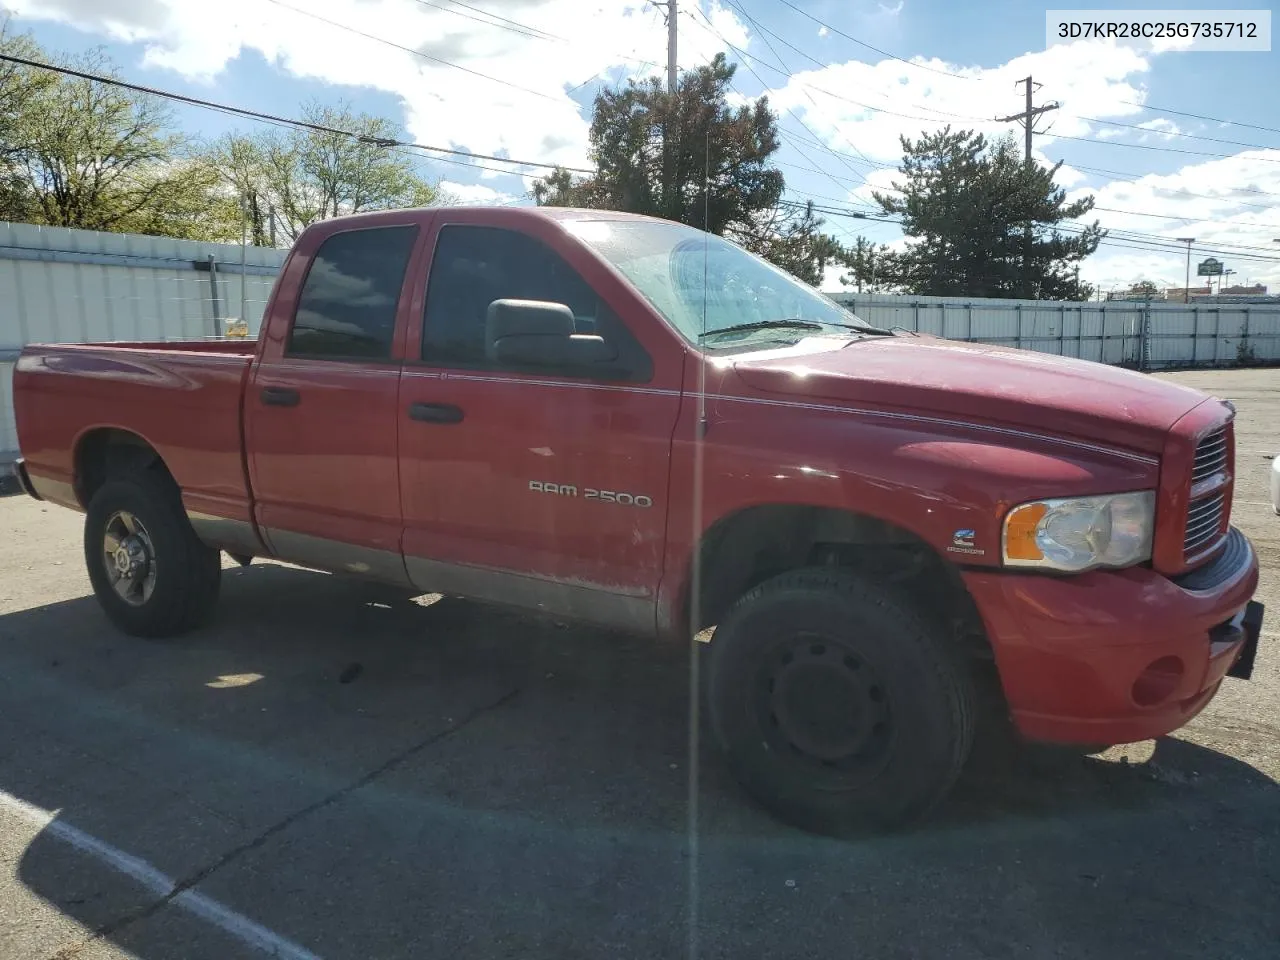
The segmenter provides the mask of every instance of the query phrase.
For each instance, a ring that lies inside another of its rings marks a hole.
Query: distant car
[[[1270,484],[1270,493],[1273,509],[1276,514],[1280,516],[1280,455],[1273,460],[1271,471]]]

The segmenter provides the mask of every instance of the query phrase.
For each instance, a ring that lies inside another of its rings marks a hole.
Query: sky
[[[768,94],[784,140],[776,159],[786,178],[789,198],[851,213],[877,213],[871,192],[893,187],[902,154],[900,140],[944,127],[1022,136],[1015,124],[998,121],[1023,109],[1022,78],[1034,77],[1036,104],[1060,104],[1040,120],[1032,154],[1044,164],[1063,162],[1056,179],[1071,198],[1093,195],[1096,221],[1112,232],[1081,270],[1081,278],[1107,291],[1142,280],[1181,287],[1187,258],[1178,237],[1194,237],[1192,265],[1211,254],[1235,272],[1229,282],[1261,282],[1280,290],[1280,52],[1195,52],[1177,49],[1137,49],[1099,42],[1046,46],[1045,5],[1004,0],[678,0],[679,65],[693,69],[723,50],[738,66],[733,95],[746,99]],[[339,102],[397,121],[414,143],[506,158],[586,167],[591,102],[601,88],[665,72],[667,33],[663,10],[639,0],[173,0],[0,0],[12,17],[11,29],[28,30],[48,50],[70,55],[102,47],[132,82],[278,115],[297,116],[304,101]],[[461,202],[521,204],[540,168],[435,155],[421,169]],[[826,228],[846,243],[860,235],[899,249],[905,241],[895,224],[831,215]],[[184,129],[209,139],[256,122],[185,106],[176,112]],[[1210,9],[1212,4],[1128,1],[1123,8]],[[832,271],[825,289],[841,289]]]

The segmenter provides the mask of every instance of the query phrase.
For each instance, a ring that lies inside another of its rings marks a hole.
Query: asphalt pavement
[[[1178,735],[1082,758],[981,749],[951,800],[923,827],[856,843],[816,838],[775,823],[740,794],[701,733],[689,738],[689,652],[450,599],[406,597],[384,588],[273,564],[227,568],[216,621],[184,640],[153,644],[114,633],[88,593],[78,515],[16,496],[0,500],[0,528],[9,546],[0,559],[0,958],[228,960],[235,957],[346,958],[820,958],[1274,958],[1280,950],[1280,520],[1266,507],[1266,459],[1280,452],[1280,370],[1170,374],[1238,404],[1236,520],[1260,550],[1268,615],[1256,678],[1228,684],[1206,712]]]

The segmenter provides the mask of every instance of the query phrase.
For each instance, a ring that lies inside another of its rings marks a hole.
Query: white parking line
[[[5,810],[134,880],[149,891],[160,897],[170,897],[177,886],[175,881],[148,863],[106,843],[59,819],[56,813],[42,809],[0,789],[0,808]],[[317,955],[203,894],[188,889],[173,897],[172,903],[216,926],[235,939],[268,955],[289,960],[321,960]]]

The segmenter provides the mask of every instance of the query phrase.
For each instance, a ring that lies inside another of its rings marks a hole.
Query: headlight
[[[1126,567],[1151,558],[1155,497],[1154,491],[1139,492],[1104,496],[1042,500],[1018,505],[1006,516],[1003,533],[1003,556],[1006,564],[1078,572],[1098,567]]]

